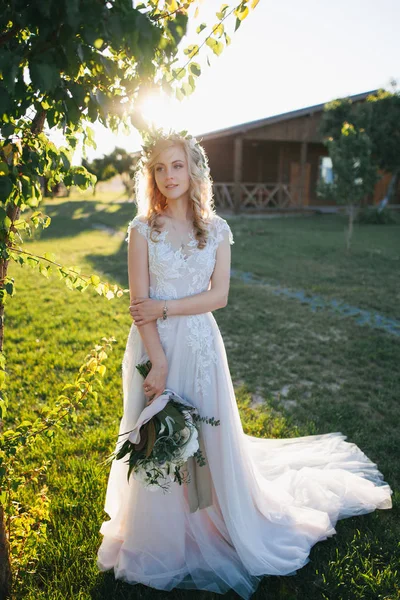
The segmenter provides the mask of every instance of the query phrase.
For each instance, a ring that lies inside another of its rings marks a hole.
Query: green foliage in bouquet
[[[194,453],[188,448],[189,444],[193,444],[193,437],[197,440],[199,427],[198,423],[203,422],[217,427],[221,422],[213,417],[200,417],[195,407],[182,404],[172,391],[169,391],[170,399],[164,408],[143,425],[140,429],[140,440],[137,444],[126,439],[121,446],[106,459],[106,463],[127,457],[126,461],[129,465],[127,477],[128,481],[134,471],[138,477],[138,471],[145,470],[145,484],[150,487],[159,487],[165,490],[169,489],[168,480],[182,484],[189,481],[188,474],[180,470],[189,456],[193,456],[200,466],[205,466],[206,461],[199,447]],[[151,361],[135,366],[145,379],[151,368]],[[166,479],[167,483],[159,482]],[[185,447],[188,451],[185,457]],[[123,436],[131,432],[124,432]]]

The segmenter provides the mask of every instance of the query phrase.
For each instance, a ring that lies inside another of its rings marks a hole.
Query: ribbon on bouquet
[[[198,436],[199,448],[206,461],[206,465],[200,466],[194,457],[189,457],[185,464],[189,476],[189,480],[187,484],[188,492],[189,507],[191,513],[195,512],[199,509],[205,508],[212,505],[212,483],[210,471],[200,425],[198,432]],[[130,442],[136,444],[140,442],[140,428],[166,406],[172,394],[178,401],[187,406],[192,407],[192,405],[172,390],[166,389],[163,393],[151,402],[141,413],[128,438]]]

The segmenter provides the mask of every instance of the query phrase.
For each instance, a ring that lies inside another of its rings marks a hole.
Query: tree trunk
[[[7,534],[4,509],[0,503],[0,600],[6,600],[11,597],[12,585],[12,574],[10,556],[9,540]],[[32,122],[31,129],[32,134],[36,135],[42,132],[44,126],[46,115],[46,110],[39,110],[36,114]],[[12,222],[18,219],[20,214],[20,207],[12,204],[7,206],[7,215]],[[3,351],[4,333],[4,304],[0,304],[0,351]],[[9,260],[3,260],[0,260],[0,285],[2,285],[7,274]],[[0,419],[0,434],[3,429],[3,421]]]
[[[12,574],[10,558],[10,551],[5,519],[4,508],[0,503],[0,600],[5,600],[10,597],[12,586]],[[0,351],[3,351],[4,335],[4,304],[0,304]],[[20,207],[13,205],[9,205],[7,209],[7,216],[13,221],[18,220],[20,213]],[[0,282],[3,282],[7,274],[9,260],[0,260]],[[3,429],[3,421],[0,419],[0,434]]]
[[[349,210],[349,215],[348,228],[346,234],[346,247],[349,252],[350,249],[353,232],[354,215],[355,209],[354,205],[350,204],[348,208]]]
[[[6,532],[6,527],[4,511],[3,507],[0,504],[0,600],[5,600],[11,597],[12,577],[10,558],[9,544]]]
[[[12,585],[12,577],[9,542],[7,535],[7,533],[4,510],[3,506],[0,503],[0,600],[5,600],[10,597]],[[2,351],[3,347],[4,333],[4,304],[0,304],[0,350]],[[8,261],[4,260],[0,260],[0,278],[3,281],[7,273]],[[3,430],[3,421],[0,419],[0,435]]]

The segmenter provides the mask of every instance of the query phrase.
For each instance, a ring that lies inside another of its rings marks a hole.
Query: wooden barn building
[[[320,177],[330,182],[332,175],[332,165],[327,151],[318,132],[325,104],[320,104],[196,136],[204,147],[208,155],[212,178],[214,182],[214,195],[216,207],[224,210],[236,212],[257,212],[309,210],[333,211],[336,206],[317,197],[316,192],[316,184]],[[364,204],[376,204],[384,198],[392,175],[385,173],[376,185],[374,193],[364,199]],[[377,89],[366,93],[350,96],[353,103],[362,102]],[[400,204],[400,190],[398,185],[391,202],[395,205]]]

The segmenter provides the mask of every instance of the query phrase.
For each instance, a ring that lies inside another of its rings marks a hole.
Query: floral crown
[[[193,140],[194,147],[196,147],[201,158],[201,165],[203,168],[207,168],[207,160],[204,151],[199,142],[195,137],[191,135],[185,130],[178,132],[171,129],[167,132],[161,128],[157,129],[148,129],[142,133],[143,143],[140,158],[141,165],[145,165],[148,161],[153,151],[156,144],[161,140],[179,141],[180,139]]]

